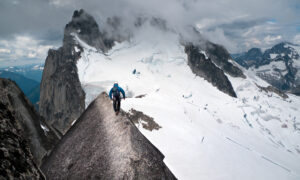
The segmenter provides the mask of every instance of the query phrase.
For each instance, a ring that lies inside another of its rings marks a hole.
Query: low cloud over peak
[[[15,47],[7,44],[14,44],[18,37],[26,34],[37,41],[41,47],[51,46],[55,47],[61,43],[63,35],[63,29],[65,25],[71,18],[72,13],[76,9],[84,9],[89,13],[94,16],[100,27],[103,28],[107,18],[116,16],[122,18],[122,30],[132,30],[135,20],[139,17],[153,17],[161,19],[167,22],[169,28],[182,34],[189,36],[185,28],[189,26],[196,26],[202,35],[213,42],[224,45],[231,53],[241,52],[253,47],[257,47],[264,48],[281,41],[289,41],[298,43],[300,31],[299,29],[300,3],[298,0],[267,0],[263,1],[253,0],[217,0],[213,1],[199,0],[166,0],[162,1],[158,0],[149,1],[145,0],[122,0],[118,1],[106,0],[90,0],[86,1],[76,0],[13,0],[2,0],[0,3],[0,21],[1,25],[0,34],[0,40],[6,42],[6,45],[0,42],[0,49],[7,49],[13,52]],[[15,56],[11,58],[5,50],[0,50],[1,66],[3,66],[3,59],[17,61]],[[41,53],[39,52],[28,52],[30,58]],[[25,59],[20,57],[19,61],[25,61]],[[45,54],[40,58],[44,59],[47,55]]]

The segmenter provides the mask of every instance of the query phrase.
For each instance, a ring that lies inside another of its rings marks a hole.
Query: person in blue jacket
[[[117,116],[120,110],[121,102],[121,98],[120,93],[122,93],[123,98],[125,101],[125,94],[124,90],[120,87],[119,87],[117,82],[115,82],[109,93],[109,96],[112,101],[113,99],[113,107],[116,114]]]

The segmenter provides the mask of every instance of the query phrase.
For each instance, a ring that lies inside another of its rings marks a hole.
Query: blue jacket
[[[112,87],[109,93],[109,96],[111,100],[112,98],[113,93],[112,95],[113,91],[114,88],[118,88],[118,90],[119,94],[121,92],[123,96],[124,99],[125,97],[125,93],[123,89],[116,84],[115,83],[113,89]]]

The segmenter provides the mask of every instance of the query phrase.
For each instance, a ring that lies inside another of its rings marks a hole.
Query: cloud
[[[298,8],[300,4],[299,0],[266,0],[262,1],[258,0],[215,0],[213,1],[201,0],[121,0],[19,0],[0,0],[0,48],[5,49],[9,49],[11,53],[6,53],[0,51],[0,58],[9,59],[15,62],[33,59],[43,58],[48,47],[56,47],[61,44],[63,36],[63,30],[66,23],[70,21],[72,15],[74,10],[83,8],[89,13],[94,16],[101,29],[106,28],[104,23],[108,17],[117,16],[122,17],[122,24],[121,31],[127,32],[130,31],[134,32],[134,23],[137,17],[156,17],[166,20],[168,27],[190,40],[195,39],[194,34],[186,27],[197,26],[202,35],[213,42],[222,44],[232,53],[245,51],[252,47],[258,47],[265,48],[270,46],[278,41],[298,41],[295,36],[300,33],[296,27],[299,26],[299,20],[300,12]],[[148,32],[147,36],[152,37]]]
[[[295,35],[294,40],[293,38],[293,43],[300,45],[300,34],[296,34],[298,35]]]
[[[1,66],[5,66],[18,65],[18,63],[22,64],[43,63],[46,57],[47,53],[50,48],[54,48],[54,46],[49,44],[46,44],[40,40],[38,40],[33,37],[26,35],[19,35],[12,38],[14,39],[8,40],[0,40],[0,59],[2,59]]]
[[[38,55],[37,54],[33,52],[29,52],[27,56],[29,58],[34,58]]]
[[[0,22],[1,26],[0,33],[0,38],[13,38],[17,34],[25,34],[23,33],[31,34],[35,36],[41,36],[45,34],[50,31],[60,31],[62,34],[62,28],[70,18],[70,14],[74,11],[66,7],[64,9],[63,7],[57,8],[56,6],[52,5],[46,0],[14,0],[16,1],[8,0],[1,0],[0,5]]]
[[[0,48],[0,53],[8,54],[12,52],[11,51],[10,49]]]
[[[229,51],[235,51],[233,50],[237,49],[238,44],[231,39],[230,39],[224,34],[224,30],[219,28],[215,28],[214,30],[203,32],[204,36],[208,39],[213,41],[214,43],[221,44],[226,47]]]
[[[299,0],[267,0],[263,1],[255,0],[216,0],[212,1],[202,0],[154,0],[150,1],[144,0],[122,0],[118,1],[106,0],[89,0],[88,2],[79,0],[49,0],[58,7],[63,7],[67,6],[80,7],[85,9],[93,15],[98,21],[103,21],[108,17],[115,16],[119,16],[123,18],[123,29],[132,29],[132,23],[137,16],[152,16],[161,18],[166,20],[170,28],[184,35],[188,36],[188,32],[185,27],[190,26],[197,26],[200,32],[211,41],[222,44],[232,52],[239,52],[244,51],[251,47],[255,46],[265,48],[277,42],[271,38],[281,36],[281,40],[288,41],[292,41],[296,32],[295,27],[299,21],[300,11],[296,7],[300,5]]]
[[[281,35],[273,36],[269,35],[264,38],[265,43],[270,45],[275,43],[276,42],[277,42],[282,40],[282,36]]]

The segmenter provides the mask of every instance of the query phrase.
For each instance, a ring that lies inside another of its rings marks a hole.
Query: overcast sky
[[[222,44],[232,53],[242,52],[247,50],[252,47],[259,47],[264,49],[282,41],[287,41],[300,44],[300,0],[204,0],[84,0],[0,0],[0,67],[44,62],[49,48],[56,48],[62,45],[63,31],[65,24],[69,22],[74,10],[82,8],[95,17],[101,28],[101,23],[107,18],[115,15],[123,17],[128,22],[132,21],[135,17],[139,15],[160,17],[166,20],[171,27],[182,33],[185,26],[195,25],[206,38],[216,43]]]

